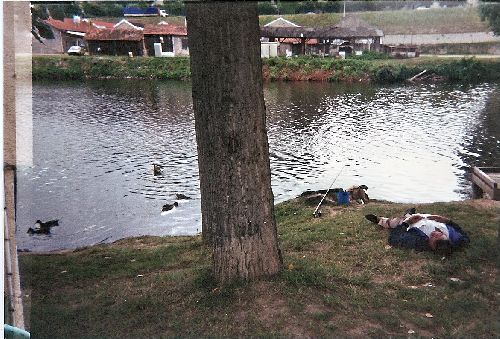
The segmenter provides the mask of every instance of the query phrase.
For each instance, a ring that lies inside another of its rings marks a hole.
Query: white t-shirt
[[[449,233],[448,229],[444,223],[438,222],[434,220],[426,219],[431,215],[429,214],[417,214],[425,218],[415,223],[414,223],[407,228],[407,232],[410,228],[417,228],[424,233],[425,233],[429,238],[431,233],[437,229],[443,233],[446,237],[447,238],[449,238]],[[406,221],[408,218],[404,220]]]

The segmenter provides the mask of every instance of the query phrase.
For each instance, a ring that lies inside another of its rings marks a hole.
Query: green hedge
[[[442,77],[446,80],[455,82],[498,81],[500,77],[500,59],[480,59],[470,58],[456,59],[434,58],[420,58],[401,60],[391,59],[379,60],[383,55],[373,53],[363,56],[344,59],[326,58],[310,56],[303,56],[290,58],[280,57],[270,58],[261,60],[266,71],[265,77],[269,80],[312,80],[335,81],[368,81],[378,83],[395,83],[402,82],[425,70]],[[189,58],[182,57],[168,58],[138,57],[134,58],[122,57],[102,57],[34,56],[32,74],[34,80],[44,79],[51,80],[71,80],[113,78],[163,79],[186,80],[190,78]]]
[[[32,64],[32,78],[36,80],[41,79],[66,79],[73,80],[89,78],[89,79],[110,78],[172,79],[175,80],[184,80],[190,78],[189,58],[157,58],[139,57],[135,58],[121,57],[97,57],[87,56],[81,57],[59,56],[34,56]]]

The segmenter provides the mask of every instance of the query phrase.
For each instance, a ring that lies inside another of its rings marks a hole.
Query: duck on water
[[[29,234],[50,234],[51,232],[51,227],[58,226],[59,226],[59,224],[58,220],[52,220],[45,222],[43,222],[39,220],[38,219],[35,223],[34,228],[30,227],[27,232]]]
[[[171,210],[175,207],[178,207],[178,202],[174,202],[173,204],[168,204],[168,203],[162,206],[162,210],[160,211],[165,212]]]
[[[158,176],[162,174],[162,166],[159,164],[154,163],[152,166],[153,166],[153,174],[154,176]]]

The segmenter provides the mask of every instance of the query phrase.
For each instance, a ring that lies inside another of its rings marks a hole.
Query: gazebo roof
[[[336,25],[325,27],[319,27],[315,28],[311,27],[275,27],[269,26],[261,28],[261,37],[306,38],[319,38],[323,39],[342,38],[361,38],[380,37],[384,35],[382,31],[367,24],[362,20],[355,16],[348,16]]]

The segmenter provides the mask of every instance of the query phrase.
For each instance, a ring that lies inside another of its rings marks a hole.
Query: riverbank
[[[368,54],[362,57],[344,59],[325,58],[305,56],[292,58],[283,57],[263,59],[263,76],[266,81],[316,81],[382,83],[400,83],[405,81],[424,70],[433,75],[427,81],[473,82],[478,81],[497,81],[500,77],[500,58],[485,59],[467,58],[454,58],[422,57],[411,59],[385,59],[382,55]],[[130,78],[134,79],[185,80],[190,79],[189,58],[156,58],[98,57],[88,56],[76,57],[62,56],[33,56],[32,65],[32,76],[34,80],[74,80],[97,79],[117,79]]]
[[[322,218],[312,218],[313,206],[307,206],[302,200],[292,200],[276,206],[278,233],[286,267],[281,274],[271,279],[245,284],[237,283],[219,289],[210,274],[210,251],[202,245],[200,237],[146,237],[125,239],[111,244],[85,248],[66,253],[37,255],[28,253],[20,254],[20,265],[30,332],[37,338],[130,337],[379,337],[416,335],[430,337],[495,337],[500,335],[497,324],[498,306],[498,219],[500,203],[487,200],[477,200],[416,205],[418,211],[447,215],[463,226],[472,238],[470,248],[443,259],[431,253],[388,248],[386,232],[363,218],[364,214],[398,215],[411,205],[379,202],[353,206],[324,208]]]

